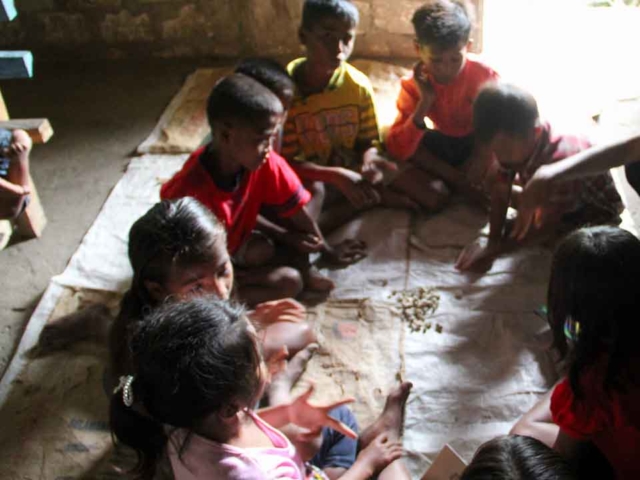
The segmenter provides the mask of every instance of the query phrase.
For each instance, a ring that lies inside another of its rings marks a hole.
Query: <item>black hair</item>
[[[500,132],[519,137],[525,138],[534,130],[539,118],[539,113],[536,100],[530,93],[512,84],[500,82],[485,85],[479,92],[474,102],[473,111],[474,134],[482,142],[489,142]]]
[[[338,19],[349,23],[351,27],[356,27],[359,22],[359,13],[357,8],[350,0],[305,0],[302,12],[302,19],[301,28],[308,30],[312,29],[319,21],[328,17]]]
[[[276,95],[258,81],[243,74],[235,73],[220,80],[213,88],[208,99],[207,108],[207,115],[209,123],[212,129],[220,123],[233,122],[238,122],[242,125],[257,126],[266,118],[272,115],[278,115],[283,113],[283,105]]]
[[[235,68],[235,73],[243,74],[256,80],[273,92],[281,101],[286,110],[293,100],[295,87],[294,83],[286,69],[278,62],[272,59],[261,57],[244,58]]]
[[[125,373],[130,364],[127,338],[129,325],[142,318],[145,310],[155,305],[145,285],[145,281],[153,281],[162,285],[166,282],[174,266],[182,268],[200,264],[216,262],[214,245],[219,242],[222,248],[226,248],[226,232],[224,227],[212,213],[195,199],[190,196],[175,200],[165,200],[156,204],[134,223],[129,232],[128,254],[133,271],[132,285],[122,300],[120,312],[111,328],[109,339],[112,372],[116,376]]]
[[[568,463],[561,455],[538,440],[530,437],[514,435],[499,437],[487,442],[478,448],[470,464],[465,468],[459,480],[491,480],[495,479],[506,480],[574,480],[578,478]]]
[[[472,26],[472,9],[465,1],[439,0],[430,0],[414,12],[412,20],[417,41],[420,45],[433,46],[440,48],[449,48],[468,43]]]
[[[554,344],[563,358],[568,358],[570,384],[576,398],[581,399],[584,395],[581,376],[587,369],[604,365],[603,387],[605,391],[615,390],[624,391],[631,385],[640,385],[637,368],[640,357],[637,346],[640,335],[640,324],[635,315],[640,309],[640,296],[638,292],[637,282],[640,277],[640,241],[632,234],[620,228],[607,226],[598,226],[578,230],[567,236],[558,246],[554,254],[548,290],[548,317],[554,338]],[[576,340],[569,343],[565,336],[564,326],[568,318],[580,324],[580,329]]]
[[[138,462],[134,472],[140,479],[150,479],[154,476],[156,462],[160,459],[169,439],[165,428],[183,429],[190,433],[209,415],[218,412],[224,415],[255,403],[261,387],[260,365],[262,361],[255,334],[248,329],[249,324],[241,307],[213,297],[200,297],[183,302],[167,303],[157,308],[135,326],[130,342],[133,364],[131,391],[133,395],[133,405],[125,406],[122,391],[114,392],[110,405],[110,426],[116,441],[127,445],[137,452]],[[184,443],[176,448],[181,454],[186,444]]]

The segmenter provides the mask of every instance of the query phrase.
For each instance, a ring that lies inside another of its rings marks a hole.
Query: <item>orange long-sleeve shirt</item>
[[[445,85],[439,84],[430,76],[431,83],[435,91],[435,100],[427,114],[434,124],[435,128],[447,136],[460,137],[467,136],[473,132],[473,103],[481,87],[487,82],[496,80],[500,77],[496,72],[471,54],[467,58],[461,71],[452,83]],[[385,143],[388,152],[397,159],[403,161],[411,157],[417,148],[424,132],[413,123],[413,115],[421,97],[420,90],[412,75],[401,80],[401,89],[397,102],[398,115],[387,136]]]

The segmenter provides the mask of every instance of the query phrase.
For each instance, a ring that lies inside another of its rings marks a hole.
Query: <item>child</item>
[[[0,220],[15,220],[24,211],[28,204],[30,191],[29,176],[29,154],[33,143],[25,130],[10,130],[0,129]]]
[[[475,243],[465,248],[455,266],[461,270],[488,270],[497,256],[524,242],[545,239],[550,236],[586,225],[603,224],[618,224],[624,207],[609,172],[589,178],[564,183],[556,187],[544,204],[538,206],[542,220],[539,228],[518,241],[507,239],[505,230],[506,215],[510,202],[517,210],[520,187],[513,188],[514,182],[525,185],[543,163],[554,163],[591,146],[585,139],[571,136],[555,136],[548,124],[540,121],[536,101],[528,92],[509,84],[500,83],[486,86],[479,94],[474,105],[474,123],[478,140],[488,146],[495,156],[499,165],[496,179],[491,188],[490,230],[488,243]],[[544,157],[536,154],[541,149],[548,152]]]
[[[461,0],[430,0],[414,13],[412,20],[416,36],[414,44],[419,60],[412,75],[402,80],[397,105],[399,113],[387,136],[386,145],[388,152],[399,161],[410,160],[412,164],[442,182],[437,183],[438,189],[433,191],[438,206],[442,206],[449,197],[449,188],[457,190],[478,205],[487,204],[480,184],[491,161],[490,155],[476,142],[473,132],[472,103],[482,85],[498,78],[498,73],[467,52],[471,45],[470,38],[471,27],[470,8]],[[395,181],[404,183],[412,181],[414,176],[411,170]],[[424,117],[431,119],[435,129],[426,129]],[[422,188],[429,188],[428,184],[421,184]]]
[[[161,188],[161,198],[169,199],[193,196],[215,213],[228,231],[228,248],[238,266],[248,267],[238,277],[241,298],[251,305],[273,299],[298,296],[303,287],[313,291],[328,292],[334,287],[333,282],[320,274],[308,263],[308,253],[321,252],[335,262],[349,264],[362,258],[363,253],[360,246],[347,246],[346,250],[335,249],[326,244],[316,224],[304,208],[310,197],[286,162],[272,150],[271,144],[284,115],[282,103],[274,94],[255,80],[241,74],[233,74],[221,80],[213,89],[207,105],[207,113],[212,132],[212,139],[209,144],[193,153],[179,172]],[[260,233],[252,234],[256,226],[259,212],[264,208],[268,208],[287,223],[288,229],[278,231],[278,238],[269,238]],[[287,260],[298,268],[284,270],[267,264],[275,261],[273,239],[296,250],[287,254]]]
[[[640,308],[640,302],[635,281],[640,274],[640,242],[633,234],[615,227],[601,226],[578,230],[567,237],[560,243],[554,255],[548,293],[548,318],[553,334],[555,346],[567,363],[568,373],[545,399],[528,414],[514,427],[513,432],[534,436],[553,447],[568,459],[575,460],[577,452],[587,442],[592,442],[608,460],[619,480],[640,478],[640,461],[637,454],[640,450],[640,356],[637,345],[640,326],[634,313]],[[587,478],[608,478],[590,474]]]
[[[124,296],[119,314],[112,326],[109,336],[112,376],[116,378],[132,370],[128,342],[130,328],[142,319],[145,313],[163,303],[168,299],[183,300],[200,295],[214,295],[222,299],[228,299],[233,295],[234,283],[234,272],[226,246],[226,231],[214,215],[193,198],[187,197],[177,200],[160,202],[134,223],[129,233],[129,257],[133,271],[132,287]],[[306,315],[303,307],[292,299],[258,305],[250,314],[253,322],[264,331],[263,350],[267,358],[275,357],[285,344],[291,356],[316,340],[313,332],[305,320]]]
[[[465,469],[460,477],[460,480],[491,480],[495,479],[506,480],[577,480],[577,477],[567,462],[556,452],[538,440],[530,437],[515,435],[509,435],[496,438],[483,444],[476,452],[471,462]]]
[[[319,470],[306,467],[297,451],[285,436],[275,429],[291,422],[312,432],[326,426],[354,439],[356,433],[328,415],[330,410],[352,400],[343,400],[325,407],[311,406],[308,401],[313,388],[290,403],[254,412],[254,406],[268,380],[268,371],[261,354],[255,332],[239,308],[218,300],[198,298],[186,302],[167,304],[154,311],[134,332],[131,345],[135,375],[123,377],[112,398],[110,421],[115,438],[135,449],[139,460],[137,472],[143,479],[153,478],[156,461],[166,454],[170,459],[176,480],[193,479],[252,479],[275,478],[289,479],[326,478]],[[341,478],[368,478],[400,458],[402,450],[397,440],[401,421],[389,422],[390,417],[386,411],[371,429],[375,437],[362,447],[357,459]],[[411,384],[400,387],[404,390],[403,398],[393,406],[394,418],[399,419]],[[363,432],[362,438],[371,438],[370,432]]]
[[[625,165],[627,180],[636,192],[640,194],[640,139],[640,133],[636,135],[585,150],[556,163],[542,165],[534,174],[524,186],[519,201],[518,217],[511,236],[515,238],[524,238],[530,227],[539,223],[540,219],[536,218],[536,206],[544,202],[553,188],[565,181],[593,175],[607,171],[611,168]]]
[[[346,222],[358,213],[383,201],[386,205],[415,206],[414,202],[402,195],[373,185],[382,183],[384,170],[396,170],[396,165],[380,156],[378,152],[379,135],[371,85],[367,77],[347,62],[353,48],[359,16],[355,4],[346,0],[305,0],[299,37],[306,50],[306,57],[292,61],[287,67],[296,85],[296,93],[284,129],[282,153],[290,162],[313,194],[309,207],[312,216],[318,220],[323,231],[327,232]]]

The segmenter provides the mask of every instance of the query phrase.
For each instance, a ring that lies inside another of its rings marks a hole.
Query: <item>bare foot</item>
[[[311,265],[304,276],[305,285],[306,289],[311,291],[318,292],[329,292],[335,288],[335,284],[332,280],[327,277],[323,275],[314,267]]]
[[[316,343],[312,343],[294,355],[287,363],[286,367],[276,375],[273,376],[270,384],[267,390],[267,394],[270,405],[275,405],[289,401],[291,398],[291,390],[304,372],[309,361],[320,346]]]
[[[364,449],[377,437],[382,434],[386,434],[390,440],[395,440],[401,437],[404,421],[404,410],[407,399],[413,386],[411,382],[404,382],[390,392],[386,400],[384,408],[379,417],[359,435],[359,443],[360,449]]]

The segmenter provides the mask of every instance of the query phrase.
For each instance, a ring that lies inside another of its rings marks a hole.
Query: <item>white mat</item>
[[[407,287],[432,286],[439,288],[442,299],[434,320],[443,326],[442,334],[430,329],[425,335],[404,332],[405,374],[416,385],[409,401],[406,422],[405,445],[410,453],[409,464],[416,477],[420,476],[445,442],[449,442],[468,459],[480,443],[496,435],[506,433],[514,422],[557,378],[547,352],[548,328],[532,311],[544,302],[550,253],[542,249],[522,250],[510,257],[498,260],[491,271],[483,277],[462,275],[453,268],[453,263],[461,248],[478,234],[484,223],[480,215],[465,206],[454,205],[435,217],[412,218],[407,212],[389,210],[372,211],[343,228],[336,237],[356,236],[368,241],[370,248],[369,258],[347,269],[328,272],[339,283],[333,298],[365,298],[386,299],[391,291]],[[131,273],[126,254],[127,235],[131,224],[157,200],[160,183],[179,169],[187,156],[149,156],[133,159],[127,172],[114,189],[97,219],[63,274],[54,278],[29,324],[19,349],[0,385],[0,405],[23,365],[21,353],[33,345],[58,298],[61,285],[116,291],[126,290]]]

